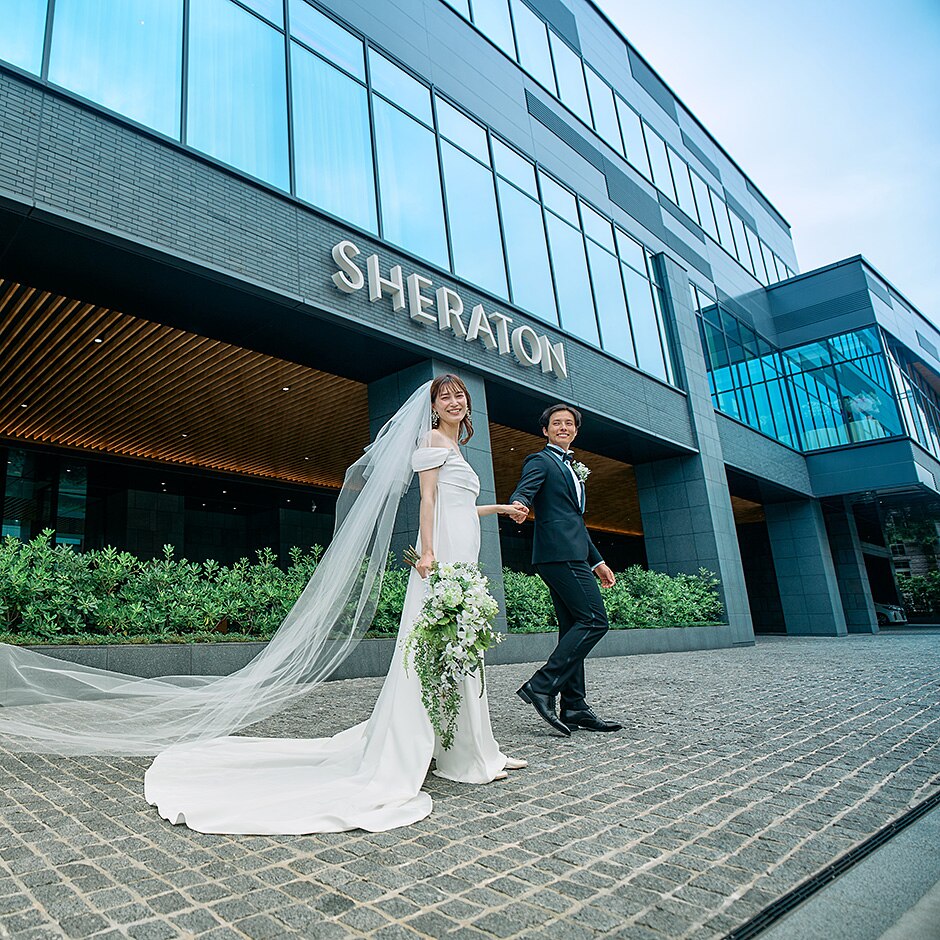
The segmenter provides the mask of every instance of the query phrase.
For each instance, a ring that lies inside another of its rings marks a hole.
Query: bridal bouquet
[[[483,663],[485,651],[503,639],[491,626],[499,607],[487,588],[488,580],[474,563],[459,562],[450,564],[434,564],[428,578],[428,591],[420,613],[406,642],[406,669],[409,653],[413,654],[413,663],[422,687],[422,702],[445,750],[452,746],[461,699],[460,682],[478,670],[483,683]]]

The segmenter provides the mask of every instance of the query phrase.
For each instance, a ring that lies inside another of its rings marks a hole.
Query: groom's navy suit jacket
[[[587,561],[592,568],[603,560],[591,539],[583,520],[580,494],[568,468],[548,448],[525,457],[520,479],[509,501],[519,501],[536,512],[532,559],[533,564],[567,561]]]

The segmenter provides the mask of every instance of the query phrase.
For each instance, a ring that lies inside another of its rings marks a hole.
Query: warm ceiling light
[[[93,340],[94,344],[99,344],[103,343],[103,339],[99,337]]]
[[[20,407],[23,408],[27,408],[28,406],[29,405],[25,403],[21,403]]]
[[[285,386],[280,389],[284,392],[291,390],[289,386]]]
[[[186,434],[185,432],[180,435],[184,438],[186,438],[189,436],[187,432]]]

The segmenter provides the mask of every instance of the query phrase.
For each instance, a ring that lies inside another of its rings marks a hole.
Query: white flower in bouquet
[[[428,578],[428,594],[406,642],[406,669],[410,655],[422,686],[422,701],[443,747],[447,749],[452,746],[460,704],[460,683],[466,677],[479,672],[482,686],[484,652],[502,640],[502,636],[491,628],[499,606],[487,589],[487,580],[473,563],[459,562],[450,564],[434,564]]]

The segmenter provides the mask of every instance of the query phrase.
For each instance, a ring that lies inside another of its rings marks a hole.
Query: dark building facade
[[[439,370],[458,370],[472,388],[477,431],[467,450],[488,498],[507,499],[525,454],[540,445],[536,420],[545,404],[564,399],[584,410],[579,454],[591,468],[588,522],[613,567],[636,563],[672,573],[709,569],[719,576],[734,643],[749,643],[755,630],[830,635],[877,630],[872,600],[897,600],[881,519],[892,501],[930,499],[940,480],[940,333],[860,257],[799,274],[788,223],[629,43],[588,0],[334,0],[29,0],[6,6],[0,49],[0,435],[3,534],[28,539],[47,527],[76,548],[111,544],[148,556],[172,543],[182,555],[228,562],[269,544],[278,551],[328,540],[342,471],[413,388]],[[528,533],[486,519],[482,562],[491,575],[527,564]],[[406,503],[399,521],[401,543],[416,529],[414,507]]]

